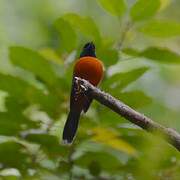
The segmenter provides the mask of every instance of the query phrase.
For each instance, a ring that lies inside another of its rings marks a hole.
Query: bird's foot
[[[82,84],[85,82],[81,81],[82,80],[77,77],[75,77],[75,82],[78,95],[79,94],[83,94],[89,89],[87,87]]]

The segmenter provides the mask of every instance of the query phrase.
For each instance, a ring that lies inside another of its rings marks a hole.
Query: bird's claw
[[[85,88],[83,81],[79,81],[81,80],[77,77],[75,77],[75,84],[76,82],[78,92],[81,93],[85,92],[89,89],[86,87]]]
[[[80,86],[83,93],[84,92],[88,90],[85,86],[81,84]]]

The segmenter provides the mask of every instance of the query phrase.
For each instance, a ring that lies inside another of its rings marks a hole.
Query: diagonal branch
[[[89,82],[83,79],[76,77],[75,77],[77,85],[81,85],[80,86],[85,95],[90,97],[96,100],[102,104],[106,106],[115,112],[128,120],[133,123],[149,132],[158,132],[162,134],[168,142],[172,145],[179,151],[180,151],[180,134],[176,131],[174,129],[165,127],[155,122],[149,118],[131,108],[119,100],[118,100],[109,94],[104,92],[90,84]]]

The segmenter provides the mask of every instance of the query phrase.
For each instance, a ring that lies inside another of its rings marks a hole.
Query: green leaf
[[[66,14],[61,18],[68,22],[71,26],[72,27],[76,29],[79,33],[80,36],[84,35],[87,39],[88,41],[92,41],[96,44],[99,45],[101,42],[101,36],[98,29],[97,25],[95,23],[92,18],[88,17],[82,17],[77,14],[72,13]]]
[[[180,34],[180,23],[171,21],[157,20],[153,20],[155,21],[152,21],[148,23],[142,27],[139,28],[139,31],[150,36],[156,37],[165,38],[176,36],[179,36]]]
[[[25,108],[30,104],[38,104],[42,110],[45,110],[50,116],[54,116],[58,111],[60,114],[60,108],[59,106],[57,110],[57,107],[61,98],[56,96],[58,94],[54,94],[50,93],[46,94],[42,91],[31,85],[27,82],[16,77],[8,75],[5,75],[0,73],[0,89],[5,91],[9,93],[15,100],[16,101],[24,104],[24,108]],[[59,91],[60,92],[61,92],[60,88]]]
[[[52,68],[51,67],[50,62],[49,62],[45,59],[38,53],[37,52],[30,49],[23,47],[15,46],[9,48],[9,54],[11,62],[16,65],[31,72],[38,78],[44,82],[49,83],[47,84],[52,84],[56,82],[57,78]]]
[[[159,11],[160,10],[161,11],[165,9],[170,5],[171,1],[172,0],[160,0],[161,4]]]
[[[92,131],[94,135],[92,138],[92,140],[98,143],[101,143],[112,148],[112,149],[120,151],[126,153],[126,154],[134,156],[136,153],[136,149],[124,140],[121,138],[120,138],[118,133],[117,132],[117,131],[106,128],[100,127],[95,127],[97,128],[93,128]]]
[[[30,168],[30,164],[29,161],[31,162],[29,158],[29,157],[25,151],[25,148],[20,144],[16,142],[12,141],[6,141],[8,142],[0,143],[0,163],[6,167],[17,168],[21,170],[27,170],[25,169]]]
[[[111,49],[107,47],[104,47],[100,48],[97,52],[98,58],[101,59],[106,67],[110,66],[117,63],[119,57],[118,56],[118,51],[114,49]]]
[[[131,12],[130,12],[132,20],[135,21],[139,21],[147,19],[155,15],[158,10],[160,7],[160,1],[158,0],[138,0],[133,6],[131,9]]]
[[[19,78],[14,77],[14,76],[2,74],[0,72],[0,89],[7,92],[11,95],[15,97],[22,97],[22,101],[23,101],[23,97],[26,92],[30,87],[30,85],[24,81],[19,79]]]
[[[116,172],[116,170],[120,168],[121,164],[119,160],[114,156],[106,152],[102,152],[102,151],[100,152],[86,152],[86,154],[85,154],[79,158],[80,159],[75,160],[75,164],[79,165],[79,166],[87,168],[94,162],[98,163],[99,168],[101,168],[103,170],[111,172]],[[104,163],[105,162],[107,163]]]
[[[121,101],[122,101],[126,104],[127,104],[131,107],[137,109],[135,108],[139,108],[144,107],[148,105],[152,102],[151,98],[144,93],[145,92],[139,91],[132,91],[128,92],[118,93],[117,95]]]
[[[135,49],[131,48],[126,48],[122,50],[123,52],[124,53],[131,56],[136,56],[134,57],[139,56],[139,51]]]
[[[116,127],[120,124],[124,122],[124,119],[121,117],[116,113],[112,111],[109,111],[107,107],[105,107],[99,106],[97,110],[98,118],[101,124],[102,124],[107,127]],[[112,120],[113,118],[113,122]]]
[[[145,57],[149,59],[154,60],[161,63],[173,63],[177,64],[175,63],[180,63],[180,55],[165,48],[149,47],[151,48],[148,48],[141,52],[140,55],[141,56]]]
[[[99,163],[99,162],[96,161],[92,161],[89,165],[89,169],[90,173],[94,176],[98,176],[99,175],[101,171],[101,167]]]
[[[39,134],[31,133],[32,134],[28,134],[25,138],[27,140],[34,143],[39,144],[40,144],[42,148],[43,148],[46,153],[52,157],[57,156],[55,155],[61,156],[65,156],[68,152],[68,151],[67,147],[63,146],[61,146],[59,142],[57,137],[49,134],[41,134],[43,133]]]
[[[55,27],[59,34],[60,38],[60,50],[63,51],[67,51],[68,53],[75,49],[77,45],[77,39],[75,31],[73,29],[69,23],[62,18],[59,18],[59,19],[55,21]]]
[[[137,57],[144,57],[151,60],[156,61],[160,63],[172,64],[176,64],[180,63],[180,55],[175,52],[172,51],[166,48],[156,47],[150,47],[142,51],[139,51],[135,49],[127,48],[129,49],[124,49],[123,52],[129,55]]]
[[[105,90],[113,93],[115,89],[119,91],[119,92],[126,87],[131,83],[133,82],[142,76],[149,68],[147,67],[143,67],[139,68],[132,70],[128,72],[116,73],[118,74],[113,75],[107,79],[107,80],[103,82],[102,86]]]
[[[121,16],[125,13],[126,9],[126,4],[124,0],[110,0],[112,1],[108,0],[98,0],[98,1],[103,8],[111,14],[115,16]]]
[[[24,109],[24,104],[21,104],[17,102],[14,98],[10,97],[9,97],[7,98],[6,99],[6,104],[7,112],[0,112],[0,134],[6,135],[10,135],[14,136],[15,135],[19,135],[20,131],[25,130],[32,128],[39,128],[39,123],[34,121],[32,121],[26,117],[25,117],[23,113]]]
[[[59,56],[57,51],[54,49],[49,47],[45,47],[45,48],[40,49],[38,52],[46,59],[53,62],[57,65],[58,63],[58,65],[63,65],[64,61],[61,56]],[[58,66],[60,67],[62,66]]]

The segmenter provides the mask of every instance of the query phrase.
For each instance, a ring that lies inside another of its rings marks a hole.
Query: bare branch
[[[174,129],[165,127],[155,122],[149,118],[131,108],[119,100],[118,100],[109,94],[104,92],[90,84],[89,82],[83,79],[76,77],[76,81],[77,85],[80,85],[80,87],[86,96],[88,96],[96,100],[102,104],[106,106],[115,112],[128,120],[133,123],[140,127],[149,132],[158,132],[162,134],[168,142],[172,145],[179,151],[180,151],[180,134],[176,131]]]

